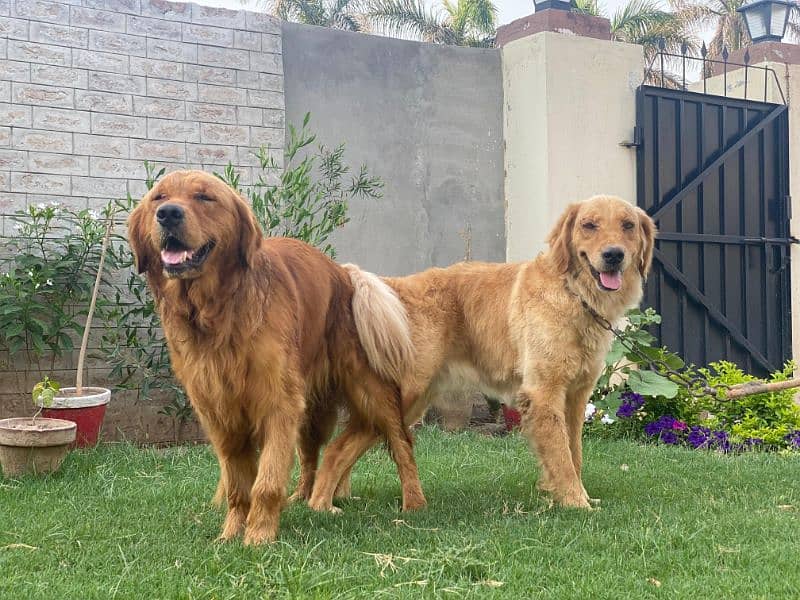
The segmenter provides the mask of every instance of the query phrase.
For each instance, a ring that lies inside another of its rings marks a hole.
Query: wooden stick
[[[113,217],[114,211],[112,210],[107,217],[106,226],[101,248],[98,269],[93,289],[89,310],[87,316],[78,359],[76,383],[76,394],[82,394],[83,382],[83,368],[88,345],[91,323],[95,309],[103,271],[103,267],[111,232],[113,224]]]
[[[783,381],[767,383],[759,381],[755,381],[734,385],[725,391],[725,399],[729,400],[756,394],[779,391],[796,387],[800,387],[800,378],[796,378]]]

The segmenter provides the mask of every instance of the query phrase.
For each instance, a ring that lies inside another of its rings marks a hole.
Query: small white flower
[[[36,208],[40,210],[45,210],[43,209],[47,208],[47,204],[43,203],[37,203],[36,206]]]
[[[93,220],[98,220],[100,219],[100,215],[98,211],[92,209],[88,211],[88,216]]]
[[[48,286],[52,286],[53,284],[53,283],[52,279],[48,278],[46,281],[46,285]]]
[[[585,412],[585,421],[590,421],[594,415],[596,411],[596,407],[593,403],[589,403],[586,405]]]
[[[54,207],[60,207],[60,203],[58,201],[54,200],[53,200],[49,202],[49,206]]]
[[[602,416],[601,421],[603,424],[611,424],[615,422],[615,420],[609,417],[608,414],[606,414]]]
[[[29,270],[28,273],[29,277],[33,278],[34,274],[32,270]]]

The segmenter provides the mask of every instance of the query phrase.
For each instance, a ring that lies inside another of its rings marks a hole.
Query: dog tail
[[[357,332],[370,364],[375,371],[388,381],[400,384],[405,371],[411,363],[413,348],[406,309],[393,289],[374,274],[362,270],[356,265],[346,264],[342,266],[347,270],[354,288],[352,307]]]

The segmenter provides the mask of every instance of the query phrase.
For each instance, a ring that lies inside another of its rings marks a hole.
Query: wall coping
[[[496,36],[496,47],[502,47],[512,41],[546,31],[605,40],[611,40],[610,23],[608,19],[568,11],[553,9],[546,9],[513,21],[498,28]]]

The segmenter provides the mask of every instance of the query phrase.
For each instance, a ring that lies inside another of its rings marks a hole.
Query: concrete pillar
[[[567,203],[601,193],[614,194],[635,202],[636,182],[635,150],[620,146],[621,142],[631,139],[635,125],[636,91],[643,78],[643,54],[640,46],[554,32],[549,29],[508,41],[502,47],[504,105],[505,178],[507,261],[529,260],[545,247],[546,234]],[[505,42],[502,28],[498,33],[498,41]]]

